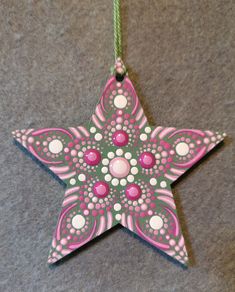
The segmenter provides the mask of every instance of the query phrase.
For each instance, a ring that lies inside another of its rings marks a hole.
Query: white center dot
[[[152,216],[149,222],[150,227],[155,230],[158,230],[162,228],[163,226],[163,221],[161,217],[156,215],[154,216]]]
[[[114,104],[117,108],[122,109],[126,107],[127,103],[127,98],[123,95],[117,95],[114,100]]]
[[[181,156],[184,156],[188,154],[189,152],[189,148],[188,144],[184,142],[181,142],[177,144],[175,149],[177,154]]]
[[[52,140],[49,144],[49,151],[54,154],[57,154],[61,152],[63,148],[63,145],[61,141],[57,139]]]
[[[81,215],[75,215],[72,219],[72,226],[76,229],[80,229],[84,227],[85,223],[85,218]]]

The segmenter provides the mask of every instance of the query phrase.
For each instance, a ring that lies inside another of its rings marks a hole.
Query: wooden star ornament
[[[171,188],[171,184],[202,158],[224,138],[225,134],[191,129],[177,129],[173,127],[152,127],[147,124],[147,119],[145,115],[130,79],[126,75],[122,81],[117,81],[113,74],[108,81],[90,122],[85,125],[66,128],[50,128],[19,130],[13,132],[14,139],[59,178],[66,186],[62,208],[53,237],[48,262],[54,263],[114,226],[120,224],[127,228],[155,247],[181,263],[186,264],[188,260],[184,239],[181,229]]]

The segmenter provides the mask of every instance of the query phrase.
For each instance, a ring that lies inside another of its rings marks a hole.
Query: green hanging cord
[[[114,31],[114,50],[115,60],[116,62],[117,58],[122,58],[122,51],[121,32],[121,26],[120,7],[120,0],[113,0],[113,13]]]
[[[120,1],[122,0],[113,0],[113,15],[114,35],[114,49],[115,65],[111,69],[112,74],[116,74],[116,78],[118,78],[120,82],[121,81],[127,73],[126,68],[122,61],[122,46],[121,29],[121,25],[120,6]]]

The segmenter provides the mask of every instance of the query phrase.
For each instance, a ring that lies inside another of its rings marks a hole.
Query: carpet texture
[[[234,291],[235,224],[234,175],[234,113],[235,109],[234,70],[235,4],[230,0],[197,0],[122,1],[124,60],[129,70],[129,75],[134,84],[151,123],[158,125],[225,131],[228,135],[226,142],[176,184],[173,189],[190,259],[190,266],[186,271],[173,263],[120,228],[116,228],[83,248],[61,264],[49,267],[46,261],[64,192],[62,186],[29,158],[12,143],[11,131],[15,129],[78,125],[89,119],[106,81],[113,61],[112,1],[104,0],[95,1],[35,0],[0,0],[0,161],[1,165],[0,182],[0,291],[8,292],[13,291],[160,291]]]

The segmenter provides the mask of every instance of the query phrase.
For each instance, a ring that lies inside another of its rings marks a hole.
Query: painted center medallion
[[[109,166],[110,173],[115,177],[118,178],[122,178],[126,177],[129,173],[130,169],[130,165],[126,158],[121,157],[117,157],[113,159],[112,159]]]

